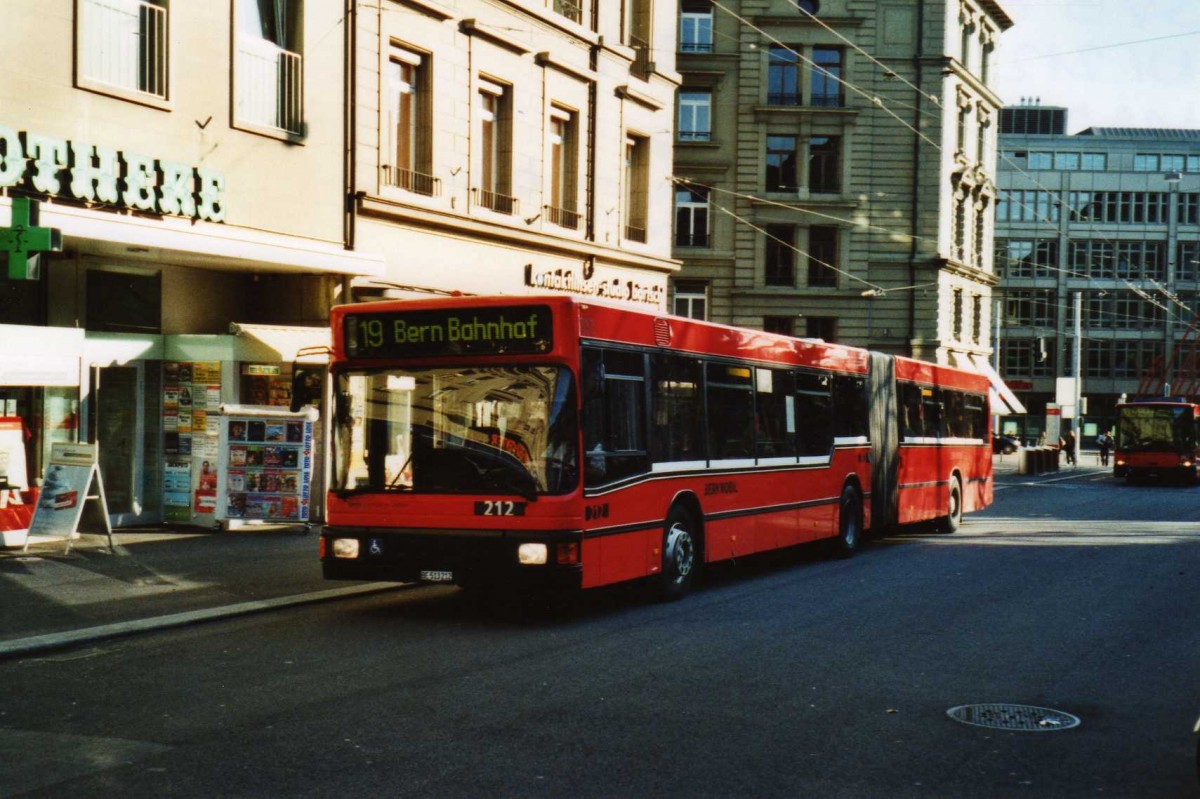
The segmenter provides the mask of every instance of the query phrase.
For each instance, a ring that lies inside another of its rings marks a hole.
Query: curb
[[[407,584],[385,583],[371,583],[366,585],[353,586],[265,600],[259,600],[218,607],[172,614],[40,635],[0,642],[0,660],[57,650],[77,645],[204,622],[308,604],[387,592],[413,587]]]

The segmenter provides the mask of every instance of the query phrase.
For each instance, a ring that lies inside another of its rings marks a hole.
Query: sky
[[[993,85],[1006,105],[1018,105],[1023,97],[1040,98],[1042,104],[1068,107],[1068,134],[1090,127],[1200,128],[1200,0],[998,0],[1016,24],[1000,36],[995,55]]]

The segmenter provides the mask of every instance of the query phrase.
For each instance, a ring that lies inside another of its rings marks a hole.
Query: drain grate
[[[1029,705],[989,703],[957,706],[947,711],[947,715],[951,718],[965,724],[1005,730],[1046,732],[1070,729],[1080,725],[1081,721],[1078,717],[1061,711]]]

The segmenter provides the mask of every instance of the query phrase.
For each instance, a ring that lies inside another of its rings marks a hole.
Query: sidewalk
[[[1016,453],[1004,455],[997,454],[993,456],[993,469],[994,481],[997,486],[1027,484],[1075,477],[1094,476],[1113,473],[1111,464],[1106,466],[1100,465],[1097,453],[1085,451],[1080,453],[1078,465],[1067,465],[1064,456],[1060,461],[1058,470],[1049,471],[1036,474],[1021,474],[1017,472],[1019,455]]]
[[[138,632],[352,595],[394,589],[397,584],[332,582],[323,579],[317,555],[317,535],[293,528],[263,526],[225,532],[183,527],[130,528],[114,532],[117,553],[109,553],[106,536],[82,535],[66,554],[63,540],[33,545],[25,555],[18,550],[0,550],[0,658],[23,655]]]
[[[64,555],[64,541],[34,545],[26,555],[17,550],[0,550],[0,660],[165,627],[398,588],[398,584],[324,581],[317,556],[317,535],[298,528],[264,526],[226,532],[184,527],[126,528],[113,533],[118,553],[109,553],[106,536],[82,535]],[[994,476],[997,487],[1033,484],[1099,474],[1110,469],[1099,465],[1094,452],[1081,455],[1082,465],[1036,475],[1017,474],[1018,455],[994,455]]]

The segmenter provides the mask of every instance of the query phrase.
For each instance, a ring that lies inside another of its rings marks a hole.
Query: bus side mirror
[[[296,365],[293,370],[290,411],[295,412],[302,410],[306,406],[319,404],[322,397],[323,381],[323,370],[318,367],[309,367]]]

